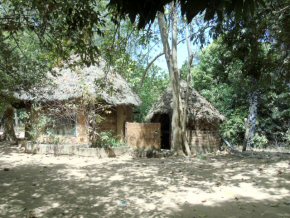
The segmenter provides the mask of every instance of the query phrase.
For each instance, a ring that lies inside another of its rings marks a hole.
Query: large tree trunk
[[[183,104],[183,108],[181,118],[181,123],[182,135],[183,143],[185,147],[186,152],[188,156],[191,156],[191,151],[187,134],[188,113],[188,103],[191,90],[190,88],[192,79],[191,68],[192,68],[193,54],[192,49],[189,38],[188,37],[189,33],[188,26],[187,27],[185,34],[186,41],[188,54],[188,72],[186,84],[185,99]]]
[[[172,34],[172,51],[171,51],[168,40],[168,32],[165,20],[163,13],[158,13],[158,21],[163,47],[164,52],[170,76],[170,86],[171,84],[173,98],[172,99],[172,107],[173,111],[172,116],[172,131],[171,146],[172,150],[178,153],[182,152],[182,139],[181,122],[180,117],[181,113],[180,88],[180,84],[179,73],[177,63],[177,17],[176,10],[177,9],[173,8]]]
[[[16,142],[17,140],[14,128],[14,109],[10,104],[6,109],[4,113],[4,140],[12,142]]]
[[[242,151],[246,151],[247,147],[253,147],[253,140],[255,135],[257,116],[258,99],[258,95],[257,91],[253,91],[249,97],[249,114],[246,123],[245,137]]]

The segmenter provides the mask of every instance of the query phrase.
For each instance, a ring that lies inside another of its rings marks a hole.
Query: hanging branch
[[[156,57],[151,60],[145,69],[142,76],[142,79],[141,79],[139,88],[142,88],[144,84],[145,78],[146,80],[147,72],[148,72],[150,68],[156,60],[160,57],[164,55],[164,52],[160,53],[156,56]]]

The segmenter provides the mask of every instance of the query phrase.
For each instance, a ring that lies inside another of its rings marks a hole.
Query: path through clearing
[[[110,159],[100,159],[60,156],[31,155],[17,152],[17,150],[1,146],[0,154],[0,217],[154,217],[248,217],[290,217],[290,155],[285,154],[257,153],[245,155],[220,155],[216,156],[210,155],[189,160],[181,158],[151,159],[134,159],[129,156]]]

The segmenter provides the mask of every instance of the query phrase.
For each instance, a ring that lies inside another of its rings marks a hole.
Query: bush
[[[51,122],[51,119],[48,117],[44,115],[41,115],[37,120],[32,123],[33,126],[29,132],[30,136],[31,136],[31,140],[34,142],[36,142],[40,136],[46,132],[47,125]]]
[[[93,147],[110,148],[125,146],[125,143],[119,142],[121,141],[117,139],[111,131],[105,131],[107,132],[103,132],[99,133],[99,140],[96,141],[95,145],[93,145]]]
[[[254,146],[257,148],[266,148],[268,143],[268,140],[266,136],[261,134],[256,133],[254,137]]]
[[[242,110],[236,110],[236,111],[229,115],[226,120],[221,126],[221,133],[224,138],[228,140],[232,143],[235,144],[241,144],[243,141],[245,129],[245,122],[244,118],[246,117],[246,112]]]

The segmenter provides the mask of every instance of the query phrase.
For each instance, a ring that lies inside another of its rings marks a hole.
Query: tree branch
[[[157,59],[163,55],[164,55],[164,52],[163,52],[159,54],[154,58],[149,63],[145,69],[143,73],[142,78],[140,83],[140,87],[138,88],[142,88],[147,75],[147,73],[150,68]]]

